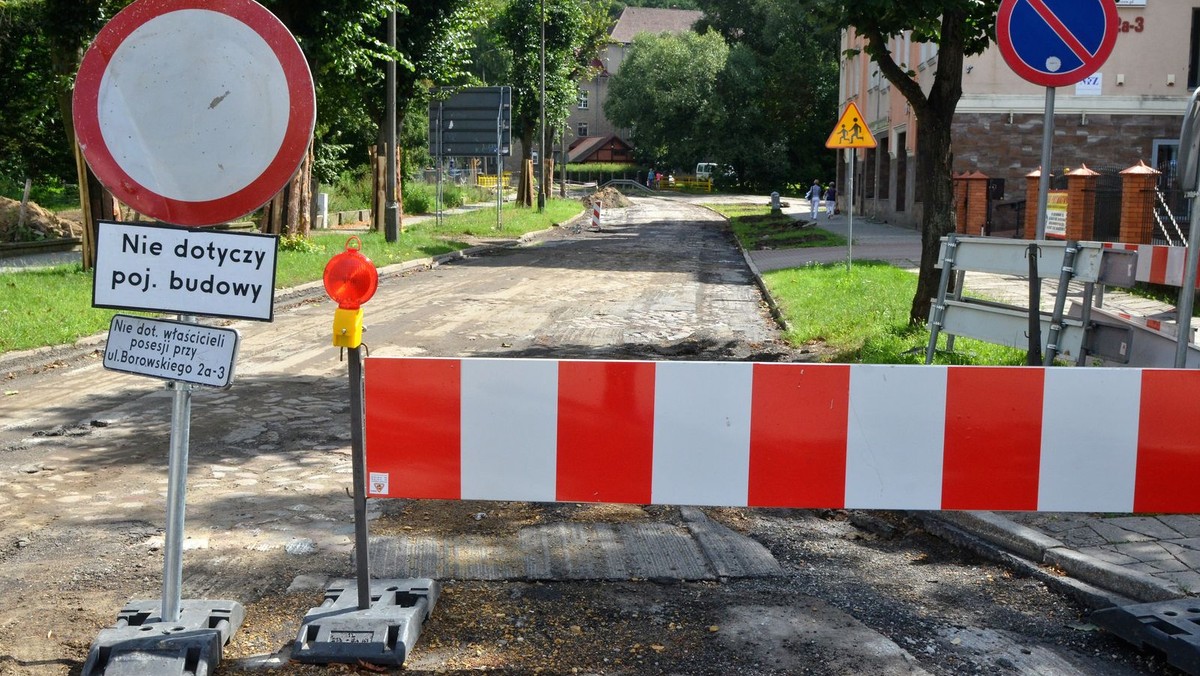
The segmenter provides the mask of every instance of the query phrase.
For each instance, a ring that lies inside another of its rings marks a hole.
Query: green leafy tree
[[[398,3],[385,0],[323,0],[306,3],[270,0],[263,4],[273,11],[297,38],[312,71],[317,94],[318,114],[316,134],[317,178],[331,183],[349,164],[360,165],[369,145],[381,141],[384,104],[384,65],[393,55],[397,61],[397,120],[403,120],[412,109],[423,107],[428,100],[428,86],[432,81],[449,82],[465,77],[472,42],[471,33],[481,19],[478,0],[451,0]],[[387,48],[385,22],[392,9],[397,10],[397,48],[394,54]]]
[[[682,34],[641,34],[635,38],[619,71],[610,79],[609,96],[604,105],[604,113],[614,124],[631,130],[631,140],[641,160],[681,168],[691,167],[710,152],[714,124],[722,117],[713,104],[719,76],[725,68],[730,49],[716,31],[701,35],[690,31]]]
[[[498,19],[497,32],[500,43],[511,58],[508,82],[513,88],[512,134],[522,142],[522,173],[531,157],[534,139],[538,133],[541,117],[541,30],[543,0],[511,0]],[[545,16],[545,112],[548,143],[554,130],[562,128],[569,112],[569,107],[577,98],[579,73],[596,53],[589,50],[585,7],[577,0],[544,0]],[[530,204],[531,198],[519,191],[518,203]]]
[[[733,50],[718,89],[727,119],[733,126],[716,128],[714,138],[718,145],[713,160],[734,165],[749,188],[762,189],[831,175],[836,156],[822,148],[831,118],[836,114],[838,71],[838,33],[819,21],[802,4],[787,0],[699,0],[705,14],[697,29],[711,28],[721,33]]]
[[[912,107],[917,121],[917,155],[916,178],[924,187],[924,208],[921,226],[922,252],[917,288],[910,312],[910,323],[927,322],[932,297],[936,295],[939,275],[936,269],[940,238],[954,230],[951,129],[955,110],[962,93],[963,60],[966,56],[981,53],[995,37],[995,20],[1000,0],[910,0],[906,2],[887,0],[808,0],[807,6],[838,27],[851,27],[866,40],[864,51],[879,68],[884,77],[902,94]],[[888,38],[912,30],[912,41],[938,43],[939,49],[936,76],[928,92],[922,89],[907,64],[895,60],[888,47]]]

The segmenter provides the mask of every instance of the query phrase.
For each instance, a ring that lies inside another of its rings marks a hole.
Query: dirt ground
[[[641,675],[937,674],[1043,673],[1058,676],[1169,673],[1159,661],[1088,625],[1086,608],[1051,591],[1042,579],[1025,578],[926,533],[902,514],[871,515],[838,511],[707,509],[709,517],[762,543],[784,569],[781,575],[746,579],[562,581],[444,579],[441,598],[403,670],[361,665],[305,666],[286,662],[303,614],[320,603],[326,580],[353,576],[347,366],[329,344],[330,302],[309,298],[279,312],[271,324],[241,324],[238,382],[227,391],[198,391],[193,399],[183,597],[239,600],[248,618],[226,647],[218,674],[460,673]],[[129,599],[158,599],[162,594],[163,531],[171,392],[159,382],[102,370],[96,348],[62,363],[39,352],[38,367],[7,378],[0,404],[0,666],[3,676],[78,675],[92,642]],[[380,355],[793,360],[812,360],[813,350],[781,347],[727,233],[707,211],[648,201],[642,206],[608,214],[604,233],[557,234],[539,245],[386,279],[368,311],[368,341]],[[415,533],[505,535],[527,526],[572,521],[681,523],[675,507],[391,500],[370,502],[372,535]]]
[[[82,227],[78,222],[60,217],[32,202],[26,203],[24,226],[21,225],[21,201],[0,197],[0,243],[5,243],[76,237],[82,236]]]

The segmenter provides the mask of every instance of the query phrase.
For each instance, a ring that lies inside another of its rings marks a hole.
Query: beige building
[[[607,97],[610,77],[618,72],[630,46],[636,36],[645,33],[682,33],[689,30],[703,16],[700,11],[634,7],[626,7],[610,31],[610,42],[593,63],[599,72],[594,78],[580,83],[579,98],[568,119],[566,136],[570,162],[600,161],[605,162],[619,162],[632,161],[631,149],[628,143],[628,130],[616,128],[604,115],[603,104]]]
[[[1106,175],[1142,162],[1165,171],[1159,185],[1169,192],[1184,109],[1200,75],[1200,3],[1183,0],[1118,0],[1119,25],[1114,51],[1099,71],[1079,84],[1056,88],[1052,174],[1056,177],[1083,164]],[[993,189],[996,222],[1019,219],[1018,211],[1024,207],[1025,176],[1039,168],[1041,157],[1046,88],[1023,80],[1010,68],[994,43],[985,53],[965,59],[962,97],[958,105],[953,130],[954,172],[979,172],[1005,183]],[[859,150],[855,180],[856,211],[895,223],[915,226],[920,222],[923,194],[916,180],[916,121],[909,105],[865,54],[843,59],[839,92],[842,106],[855,101],[878,142],[877,150]],[[937,44],[913,43],[906,33],[892,39],[891,49],[898,63],[907,64],[928,92],[938,65]],[[843,32],[841,50],[853,49],[863,42],[851,29]],[[845,185],[845,154],[839,160],[839,184]]]

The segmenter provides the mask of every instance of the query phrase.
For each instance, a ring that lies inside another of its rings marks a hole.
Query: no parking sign
[[[1019,76],[1035,84],[1052,87],[1074,84],[1096,72],[1111,54],[1118,30],[1118,15],[1114,0],[1002,0],[997,17],[997,40],[1004,59]]]

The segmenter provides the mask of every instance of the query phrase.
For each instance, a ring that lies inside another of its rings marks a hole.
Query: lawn
[[[381,233],[317,231],[309,238],[284,238],[280,241],[275,288],[285,288],[320,279],[330,257],[344,250],[349,235],[356,235],[362,240],[362,252],[379,267],[463,249],[482,238],[513,239],[525,233],[545,229],[566,222],[583,211],[582,204],[573,200],[552,199],[547,202],[544,214],[532,209],[518,209],[509,203],[502,214],[503,229],[496,231],[496,214],[494,208],[445,216],[440,227],[431,219],[407,227],[395,243],[388,243]],[[70,344],[83,337],[107,330],[115,310],[92,308],[91,301],[93,274],[74,264],[50,268],[0,274],[0,353],[52,345]]]
[[[783,338],[795,346],[823,343],[833,362],[847,363],[923,364],[930,333],[924,326],[913,327],[908,324],[909,309],[916,289],[916,275],[882,262],[860,261],[849,271],[844,264],[813,265],[764,273],[763,279],[789,327]],[[946,337],[942,334],[935,360],[937,364],[971,364],[1019,365],[1025,362],[1025,352],[968,338],[956,337],[953,354],[944,352]]]
[[[805,222],[784,214],[772,214],[769,206],[738,204],[711,204],[706,206],[720,213],[729,219],[732,230],[744,249],[753,250],[817,247],[846,246],[845,237],[812,226],[804,227]]]

